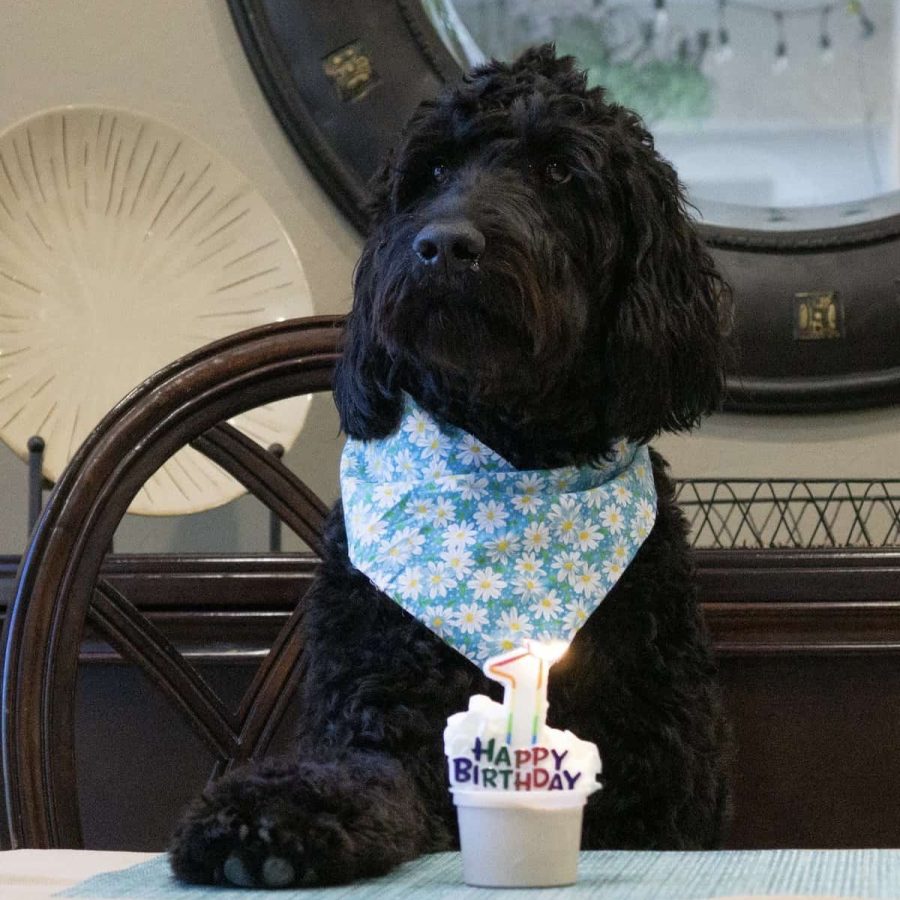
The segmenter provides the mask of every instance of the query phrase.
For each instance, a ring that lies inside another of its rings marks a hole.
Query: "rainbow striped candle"
[[[483,668],[488,677],[504,685],[504,708],[507,718],[506,743],[512,747],[529,747],[539,744],[546,723],[547,709],[547,683],[550,666],[564,653],[569,645],[563,641],[543,642],[526,640],[525,645],[489,659]]]

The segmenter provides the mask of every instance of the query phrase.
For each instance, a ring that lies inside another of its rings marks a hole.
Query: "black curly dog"
[[[472,433],[519,468],[553,467],[596,460],[621,436],[644,443],[661,431],[691,428],[719,400],[728,293],[686,217],[680,185],[635,113],[606,101],[602,89],[589,89],[574,60],[547,46],[528,51],[513,64],[491,62],[472,71],[459,86],[419,108],[375,184],[375,225],[359,261],[343,356],[336,374],[335,395],[345,433],[361,440],[388,436],[399,424],[401,391],[407,391],[428,411]],[[291,758],[267,759],[221,778],[188,810],[174,837],[170,863],[184,881],[276,887],[333,883],[377,875],[416,855],[455,847],[456,832],[442,748],[444,722],[477,691],[498,697],[499,686],[379,591],[349,563],[340,503],[327,525],[328,555],[305,601],[304,685],[298,743]],[[550,722],[600,746],[604,786],[587,804],[583,837],[584,848],[711,848],[721,840],[727,809],[724,726],[706,633],[697,608],[685,528],[662,458],[652,455],[660,505],[655,526],[625,574],[582,628],[549,679]]]

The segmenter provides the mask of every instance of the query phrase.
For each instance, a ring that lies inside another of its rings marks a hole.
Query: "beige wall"
[[[900,407],[846,413],[799,416],[758,416],[719,414],[709,418],[694,434],[661,436],[654,444],[668,458],[674,474],[680,477],[795,477],[818,478],[900,478]]]
[[[358,250],[358,236],[335,210],[296,157],[262,95],[238,39],[224,0],[0,0],[0,130],[41,109],[67,104],[96,103],[128,108],[160,119],[186,131],[218,150],[252,180],[277,214],[297,248],[309,282],[316,313],[348,310],[352,269]],[[176,519],[127,518],[118,537],[118,548],[151,551],[175,546],[187,549],[254,549],[265,544],[266,516],[257,503],[246,498],[211,513]],[[306,432],[288,459],[306,458],[297,468],[311,471],[310,481],[329,496],[336,494],[336,420],[327,397],[310,411]],[[0,445],[0,553],[18,552],[23,546],[26,516],[25,466],[6,448]]]
[[[0,0],[0,129],[41,109],[72,103],[105,103],[147,113],[188,131],[222,153],[255,183],[279,216],[299,251],[318,312],[345,311],[349,306],[351,270],[359,247],[358,237],[334,209],[296,157],[264,101],[233,28],[224,0]],[[696,435],[662,438],[658,443],[678,476],[796,475],[900,477],[900,409],[816,417],[714,417]],[[245,498],[213,512],[174,520],[128,519],[118,535],[118,550],[252,550],[266,545],[266,516],[255,501]],[[336,494],[337,422],[326,397],[314,407],[289,462],[329,499]],[[25,468],[5,447],[0,447],[0,553],[19,552],[23,544],[26,513]]]

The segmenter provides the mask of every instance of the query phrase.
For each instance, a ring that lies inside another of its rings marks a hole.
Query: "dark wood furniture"
[[[13,599],[14,559],[0,559],[0,609],[8,608],[2,701],[4,772],[12,845],[161,849],[178,808],[211,776],[257,752],[280,747],[290,734],[292,689],[302,674],[297,667],[296,609],[316,567],[315,555],[193,556],[117,556],[104,553],[116,526],[142,481],[183,444],[192,443],[245,483],[315,550],[324,507],[281,463],[221,423],[243,409],[287,395],[327,389],[336,353],[338,319],[293,321],[254,330],[200,350],[156,375],[119,405],[92,434],[55,490],[23,561]],[[727,705],[736,735],[734,847],[900,846],[900,549],[873,551],[698,550],[699,590],[718,656]]]

